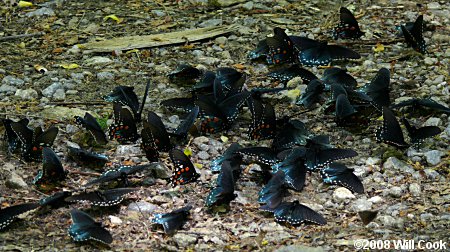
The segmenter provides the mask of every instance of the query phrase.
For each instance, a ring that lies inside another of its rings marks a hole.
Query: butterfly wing
[[[55,209],[58,208],[68,205],[68,203],[65,199],[73,194],[69,191],[58,191],[50,196],[43,198],[40,201],[39,199],[39,203],[41,207],[48,206]]]
[[[327,223],[323,216],[318,213],[310,208],[297,202],[298,201],[294,201],[289,207],[289,211],[285,211],[289,213],[285,215],[285,212],[280,212],[278,215],[278,212],[275,212],[275,218],[286,219],[287,222],[292,225],[298,225],[306,222],[309,223],[313,223],[319,225],[324,225]]]
[[[257,161],[267,165],[273,165],[277,163],[279,161],[277,157],[277,153],[272,149],[267,147],[262,147],[258,146],[256,147],[250,147],[242,148],[236,151],[236,153],[238,153],[244,156],[245,157],[249,157]]]
[[[190,112],[195,106],[195,100],[197,100],[193,97],[188,97],[186,98],[174,98],[165,100],[160,103],[163,106],[170,109],[181,110],[186,112]]]
[[[213,172],[218,172],[221,170],[222,164],[224,161],[228,160],[232,160],[237,159],[236,161],[240,162],[242,160],[239,154],[236,153],[237,150],[241,148],[243,148],[237,143],[232,143],[220,157],[215,159],[211,161],[210,168]]]
[[[103,243],[108,244],[112,243],[113,239],[109,231],[102,227],[100,223],[95,222],[88,214],[80,210],[72,209],[70,213],[73,223],[69,228],[68,232],[72,239],[78,242],[85,241],[90,239],[98,241]]]
[[[347,8],[341,6],[340,11],[340,22],[338,26],[334,29],[334,34],[333,32],[334,39],[342,38],[345,39],[355,39],[359,38],[364,34],[360,29],[357,21],[354,16]]]
[[[324,183],[337,185],[342,186],[348,189],[353,192],[360,193],[364,193],[364,188],[362,183],[358,177],[353,173],[353,169],[348,169],[345,165],[338,163],[331,163],[329,166],[321,170],[320,173],[322,177]]]
[[[181,150],[177,149],[173,149],[169,151],[169,155],[174,165],[174,170],[172,176],[170,180],[173,187],[180,185],[185,184],[196,181],[200,176],[196,171],[194,166],[188,157]]]
[[[423,15],[419,15],[421,16],[418,16],[413,26],[410,30],[406,28],[406,27],[402,25],[401,28],[407,44],[413,48],[415,50],[423,54],[427,53],[425,40],[424,40],[423,36],[424,26],[423,19]]]
[[[269,104],[263,105],[260,100],[251,97],[247,100],[252,116],[252,124],[250,125],[248,134],[251,139],[259,139],[257,140],[267,139],[273,137],[276,129],[276,121],[274,108]]]
[[[93,136],[95,140],[98,144],[105,145],[108,141],[105,134],[101,128],[97,121],[90,113],[86,112],[84,116],[84,118],[78,117],[80,116],[75,116],[75,119],[76,123],[84,127]]]
[[[285,179],[285,174],[282,170],[278,170],[272,177],[264,187],[259,191],[258,195],[258,199],[259,203],[261,203],[265,204],[270,208],[275,208],[281,203],[284,196],[287,192],[286,188],[284,187]]]
[[[199,113],[199,107],[197,106],[195,106],[189,113],[185,118],[184,120],[176,129],[172,134],[176,136],[179,139],[185,139],[190,129],[191,129],[195,122]]]
[[[390,83],[390,74],[389,70],[385,68],[381,68],[371,82],[365,86],[358,90],[368,95],[372,100],[372,104],[379,110],[381,110],[383,106],[390,106],[390,87],[389,89]]]
[[[306,165],[307,169],[313,171],[319,168],[325,167],[326,166],[334,161],[350,158],[354,157],[358,155],[356,151],[349,149],[329,148],[331,149],[324,149],[320,150],[308,149],[306,153]]]
[[[307,87],[305,91],[300,97],[296,103],[297,104],[301,104],[305,106],[306,108],[310,108],[321,99],[321,95],[323,92],[325,87],[321,81],[317,79],[315,79],[308,83]]]
[[[158,149],[158,151],[166,151],[171,150],[172,146],[170,142],[169,136],[165,127],[160,117],[155,113],[150,111],[148,114],[148,123],[144,123],[144,128],[149,129],[153,138],[153,139],[155,145]]]
[[[229,165],[229,161],[225,161],[222,166],[221,171],[217,179],[216,187],[211,190],[206,199],[205,203],[207,207],[209,207],[229,204],[236,196],[234,193],[234,183],[235,183],[233,175],[233,171]]]
[[[405,142],[403,134],[400,125],[393,112],[387,107],[382,107],[383,119],[383,125],[376,130],[375,134],[377,142],[384,142],[390,145],[400,148],[407,148],[409,145]]]
[[[0,209],[0,230],[2,230],[12,223],[18,216],[29,211],[31,211],[41,206],[37,203],[23,203],[25,204],[21,204],[4,208],[5,209]]]
[[[266,42],[268,47],[268,53],[266,59],[268,64],[274,64],[289,63],[293,61],[295,57],[294,45],[290,38],[286,34],[283,29],[276,27],[274,30],[274,36],[266,38]]]
[[[118,103],[124,106],[128,106],[136,117],[138,115],[139,111],[139,103],[138,98],[135,92],[134,91],[134,87],[124,86],[118,86],[114,88],[114,89],[111,93],[103,97],[104,100],[109,102]]]
[[[95,206],[109,206],[116,205],[123,201],[126,195],[137,190],[136,188],[116,188],[111,190],[100,191],[86,192],[71,196],[66,198],[66,201],[71,202],[89,202]]]
[[[408,134],[411,140],[411,144],[418,145],[419,145],[427,138],[432,137],[441,133],[441,129],[439,127],[435,126],[428,126],[417,128],[411,125],[410,124],[407,119],[403,117],[402,121],[406,128],[408,132]]]
[[[153,219],[152,220],[153,223],[155,223],[163,225],[164,231],[167,234],[172,234],[178,229],[182,227],[186,222],[189,215],[189,212],[192,208],[192,206],[187,206],[180,209],[178,209],[169,213],[163,214],[155,214]]]
[[[132,142],[136,141],[138,137],[136,124],[131,113],[127,108],[123,108],[119,103],[114,103],[113,107],[114,109],[114,122],[109,128],[109,139],[115,139],[122,144],[128,142]]]
[[[294,64],[287,67],[284,67],[280,69],[271,71],[266,75],[270,78],[281,81],[282,82],[287,82],[296,77],[300,77],[304,83],[309,83],[311,80],[319,78],[318,77],[308,70],[301,67],[297,64]]]
[[[46,146],[43,150],[43,170],[39,171],[33,182],[39,189],[47,191],[52,189],[60,184],[66,177],[66,172],[63,167],[60,160],[53,150]]]
[[[299,120],[291,120],[281,128],[275,136],[273,140],[272,147],[275,149],[284,149],[293,147],[295,145],[305,145],[308,138],[309,138],[310,134],[306,127],[304,123]]]

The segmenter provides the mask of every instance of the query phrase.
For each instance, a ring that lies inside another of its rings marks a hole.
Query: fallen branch
[[[0,42],[5,41],[17,39],[23,38],[34,37],[40,36],[46,34],[43,32],[36,32],[38,33],[24,34],[15,35],[0,37]]]
[[[100,173],[92,172],[86,172],[71,170],[67,170],[70,172],[68,173],[75,174],[89,176],[95,177],[99,177],[101,175]]]
[[[52,105],[59,105],[63,106],[78,105],[104,105],[108,104],[107,102],[103,101],[94,101],[92,102],[50,102],[47,104]]]
[[[405,41],[404,40],[404,38],[395,38],[397,39],[385,40],[358,40],[347,42],[342,43],[339,45],[356,45],[360,44],[365,45],[375,45],[379,43],[384,45],[388,44],[392,44]]]
[[[193,42],[215,37],[238,30],[238,26],[234,25],[228,26],[210,27],[180,31],[160,34],[156,34],[140,36],[132,36],[120,37],[107,40],[87,43],[78,45],[80,49],[86,50],[87,53],[100,52],[111,52],[117,50],[127,50],[143,48],[148,48],[179,44],[183,44],[187,42]]]

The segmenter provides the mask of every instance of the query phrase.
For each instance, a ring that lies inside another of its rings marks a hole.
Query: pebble
[[[441,126],[442,124],[442,120],[439,118],[433,117],[429,117],[431,118],[428,118],[426,122],[425,121],[424,126]]]
[[[112,63],[112,60],[110,58],[98,56],[94,56],[94,57],[86,59],[84,62],[85,65],[88,66],[102,65],[106,65]]]
[[[126,156],[132,154],[136,155],[137,154],[141,154],[142,152],[139,146],[127,145],[119,145],[116,150],[116,155],[121,156]]]
[[[161,17],[166,16],[166,13],[164,11],[160,10],[151,10],[151,13],[157,16],[157,17]]]
[[[205,144],[209,142],[209,141],[208,137],[204,136],[202,136],[194,138],[192,142],[194,145],[198,147],[199,146],[202,144]]]
[[[416,183],[413,183],[409,185],[409,189],[410,193],[414,196],[420,196],[421,190],[421,189],[420,185]]]
[[[384,168],[387,169],[393,169],[398,170],[405,173],[411,173],[411,175],[414,171],[414,169],[409,165],[400,160],[395,157],[389,157],[383,165]]]
[[[381,197],[379,196],[375,196],[370,198],[369,197],[368,201],[373,203],[375,204],[383,202],[385,200]]]
[[[381,159],[376,157],[368,157],[366,160],[366,165],[377,165],[381,163]]]
[[[438,180],[441,176],[438,172],[432,169],[427,169],[423,170],[425,173],[428,179],[433,180],[433,181]]]
[[[391,216],[385,215],[383,216],[378,217],[378,219],[384,226],[388,227],[392,227],[403,228],[404,224],[404,223],[403,219],[399,218],[395,218]]]
[[[10,174],[10,176],[6,182],[5,181],[5,185],[9,188],[16,189],[23,188],[27,188],[28,186],[24,180],[18,174],[13,171]]]
[[[437,10],[441,9],[441,7],[439,3],[437,2],[432,2],[427,4],[427,8],[431,10]]]
[[[112,215],[107,216],[109,217],[111,224],[117,225],[121,225],[123,222],[120,218]]]
[[[215,40],[216,43],[220,45],[222,44],[226,44],[228,40],[228,38],[223,36],[219,36],[221,37],[217,37]]]
[[[17,88],[15,87],[4,84],[0,86],[0,93],[13,94],[16,92]]]
[[[248,1],[250,2],[247,2],[241,6],[246,10],[252,10],[254,6],[254,3],[252,1]]]
[[[16,96],[20,97],[23,100],[30,100],[38,98],[38,94],[35,90],[30,88],[25,90],[19,89],[16,90],[15,95]]]
[[[440,151],[436,150],[433,150],[429,151],[424,153],[424,154],[426,158],[427,163],[434,166],[435,165],[439,164],[441,161],[441,156],[442,156],[445,154]]]
[[[101,81],[104,81],[113,80],[115,76],[114,73],[110,72],[100,72],[98,73],[97,74],[97,79]]]
[[[198,57],[202,57],[204,56],[204,52],[201,50],[193,50],[192,53],[193,56]]]
[[[11,75],[6,75],[2,80],[2,84],[6,84],[7,85],[16,87],[20,87],[24,85],[25,81],[21,79]]]
[[[370,201],[366,199],[362,198],[363,199],[358,199],[354,201],[351,207],[355,212],[366,211],[372,209],[372,207],[373,203]]]
[[[433,214],[429,213],[422,213],[424,214],[420,214],[420,219],[423,220],[429,220],[433,218],[434,217]]]
[[[425,56],[424,63],[427,65],[434,65],[437,61],[437,59],[436,58],[426,57]]]
[[[137,202],[133,202],[128,205],[128,210],[131,211],[142,212],[149,213],[153,213],[158,207],[157,205],[149,203],[145,201],[141,201]]]
[[[326,251],[324,248],[320,247],[311,247],[303,245],[297,244],[293,245],[288,245],[282,246],[275,250],[273,251],[276,252],[298,252],[302,251],[309,252],[321,252]]]
[[[205,27],[209,27],[222,25],[223,22],[222,19],[210,19],[208,20],[203,22],[199,24],[199,27],[203,28]]]
[[[197,153],[197,157],[203,160],[207,160],[211,157],[210,156],[206,151],[201,151]]]
[[[26,13],[26,17],[32,17],[49,16],[54,16],[55,14],[55,12],[50,8],[44,7],[39,9],[38,9],[34,11]]]
[[[52,98],[52,97],[56,91],[57,90],[59,89],[63,89],[63,87],[61,83],[59,82],[55,82],[43,90],[42,91],[43,96],[44,96],[48,98]]]
[[[180,233],[176,233],[173,237],[173,241],[175,241],[180,248],[184,248],[188,247],[188,246],[196,243],[197,239],[197,237],[191,235]]]
[[[403,194],[403,192],[402,188],[397,186],[394,186],[389,189],[388,190],[388,194],[396,198],[400,198]]]
[[[167,119],[171,122],[169,123],[175,124],[179,124],[180,122],[179,116],[177,115],[173,115],[171,116]]]
[[[333,199],[338,202],[344,201],[348,199],[352,199],[355,198],[351,191],[346,188],[342,187],[339,187],[335,189],[333,193]]]
[[[66,96],[64,90],[65,89],[57,89],[54,93],[52,97],[53,97],[54,100],[63,101],[65,100]]]

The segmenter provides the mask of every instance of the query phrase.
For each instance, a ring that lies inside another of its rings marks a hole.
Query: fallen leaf
[[[54,49],[53,49],[52,53],[62,53],[64,50],[64,48],[59,47]]]
[[[385,48],[383,44],[379,43],[377,43],[375,47],[373,49],[374,52],[380,52],[384,51]]]
[[[138,49],[131,49],[133,50],[126,51],[125,55],[126,54],[128,54],[140,52],[139,51]]]
[[[192,156],[192,150],[189,148],[185,148],[184,150],[184,154],[189,157]]]
[[[61,67],[65,69],[72,69],[79,68],[79,65],[75,63],[70,63],[72,64],[60,64]]]
[[[203,167],[203,165],[198,163],[194,163],[194,166],[199,169],[202,169]]]
[[[240,70],[247,68],[243,65],[238,63],[236,64],[235,64],[232,66],[238,69],[242,69]]]
[[[111,19],[115,21],[116,21],[117,25],[118,24],[122,23],[124,19],[122,18],[120,18],[113,14],[106,16],[103,18],[103,21],[108,21],[106,20]]]
[[[293,90],[289,90],[287,93],[287,97],[293,100],[295,100],[300,94],[300,90],[298,89],[291,89]]]
[[[223,143],[227,143],[229,139],[228,138],[228,137],[222,135],[220,138],[221,139]]]
[[[26,1],[19,1],[18,3],[18,7],[22,8],[29,7],[33,6],[34,5],[30,2]]]

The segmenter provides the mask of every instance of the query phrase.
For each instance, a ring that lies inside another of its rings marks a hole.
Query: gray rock
[[[436,58],[426,57],[425,56],[424,63],[427,65],[434,65],[437,61],[437,59]]]
[[[199,24],[199,27],[203,28],[205,27],[209,27],[222,25],[223,21],[222,19],[211,19],[207,20]]]
[[[441,126],[442,124],[442,120],[439,118],[434,117],[430,117],[424,124],[424,126]]]
[[[216,43],[220,45],[221,44],[226,44],[228,40],[228,38],[224,36],[220,36],[219,38],[218,36],[215,40]]]
[[[371,210],[372,208],[373,203],[370,201],[366,199],[362,198],[363,199],[358,199],[354,201],[351,207],[353,210],[353,211],[357,212]]]
[[[113,80],[115,76],[114,73],[110,72],[98,72],[97,75],[97,79],[101,81],[104,81]]]
[[[274,251],[277,252],[321,252],[325,251],[323,248],[319,247],[310,247],[302,245],[296,244],[294,245],[282,246]]]
[[[11,86],[17,87],[19,88],[23,86],[25,82],[25,81],[21,79],[11,75],[6,75],[2,80],[2,84],[5,84]]]
[[[211,157],[210,156],[206,151],[201,151],[197,153],[197,157],[203,160],[207,160]]]
[[[166,16],[166,13],[164,11],[160,10],[151,10],[151,13],[157,16],[157,17],[161,17]]]
[[[384,226],[388,227],[392,227],[403,228],[404,224],[404,223],[403,219],[399,218],[395,218],[391,216],[385,215],[386,216],[382,216],[378,217],[378,219]]]
[[[23,100],[30,100],[38,98],[38,94],[35,90],[30,88],[30,89],[23,90],[21,89],[16,90],[15,95],[16,96],[20,97]]]
[[[414,171],[414,169],[410,166],[402,161],[401,161],[395,157],[389,157],[383,165],[384,168],[387,169],[393,169],[398,170],[405,173],[411,173],[411,175]]]
[[[420,219],[426,221],[424,220],[429,220],[433,218],[434,217],[433,214],[429,213],[422,213],[424,214],[420,214]]]
[[[59,82],[55,82],[49,86],[43,90],[42,89],[42,94],[46,97],[48,98],[52,98],[57,89],[63,89],[63,85]]]
[[[439,3],[437,2],[432,2],[427,4],[427,8],[431,10],[437,10],[441,9],[441,7]]]
[[[196,57],[203,57],[204,56],[204,52],[201,50],[194,50],[192,51],[192,55],[194,55]]]
[[[441,176],[438,172],[432,169],[425,169],[424,171],[428,179],[435,181],[433,180],[439,180],[439,179]]]
[[[333,199],[338,202],[340,202],[344,201],[348,199],[352,199],[355,198],[351,191],[346,188],[342,187],[339,187],[335,189],[333,193]]]
[[[17,88],[15,87],[4,84],[0,86],[0,93],[13,94],[16,92]]]
[[[388,194],[394,197],[399,198],[403,195],[403,191],[401,187],[395,186],[394,186],[389,189]]]
[[[210,148],[210,145],[206,144],[201,144],[197,146],[199,149],[199,150],[207,152]]]
[[[214,65],[220,63],[222,60],[218,58],[212,57],[202,57],[198,59],[202,61],[202,63],[203,63],[207,65]]]
[[[63,101],[65,100],[66,96],[64,90],[65,89],[57,89],[54,93],[52,97],[53,97],[54,100]]]
[[[209,2],[213,2],[213,5],[217,7],[226,7],[237,4],[245,2],[247,0],[216,0],[212,1]]]
[[[424,154],[426,158],[428,164],[433,165],[433,166],[439,164],[441,161],[441,157],[442,155],[443,157],[444,153],[438,150],[433,150],[429,151],[424,153]]]
[[[168,120],[173,124],[179,124],[180,122],[179,116],[177,115],[173,115],[169,117]]]
[[[242,5],[243,8],[247,10],[252,10],[254,7],[254,3],[251,1],[248,2]]]
[[[149,213],[153,213],[158,207],[157,205],[149,203],[145,201],[140,201],[138,202],[134,202],[129,204],[128,206],[128,210],[131,211],[142,212]]]
[[[85,75],[84,73],[71,73],[71,75],[70,75],[73,80],[77,80],[82,81],[84,79]]]
[[[409,190],[411,194],[411,195],[416,196],[420,196],[421,190],[421,189],[420,185],[416,183],[413,183],[409,185]]]
[[[127,145],[119,145],[116,150],[116,155],[121,156],[125,156],[132,155],[141,154],[142,152],[139,146]]]
[[[171,175],[171,170],[162,163],[156,162],[154,163],[152,163],[151,166],[152,173],[156,178],[160,178],[165,179],[170,177]]]
[[[55,12],[50,8],[45,7],[41,8],[31,12],[28,12],[26,15],[26,17],[32,17],[49,16],[54,16],[55,14]]]
[[[198,147],[199,145],[208,143],[209,141],[208,137],[202,136],[194,138],[192,142],[194,145]]]
[[[110,58],[98,56],[94,56],[94,57],[89,58],[84,61],[84,64],[87,66],[103,65],[107,65],[113,62],[112,61]]]
[[[0,69],[0,74],[3,74],[3,76],[6,72],[7,71],[1,68]]]
[[[366,165],[376,165],[381,163],[381,159],[376,157],[368,157],[366,160]]]
[[[180,248],[184,248],[188,247],[188,246],[196,243],[198,237],[182,233],[176,233],[173,237],[173,239],[177,244]]]
[[[385,200],[381,197],[379,196],[375,196],[370,198],[369,197],[368,201],[373,203],[375,204],[383,202]]]
[[[5,185],[9,188],[15,189],[24,188],[28,187],[28,186],[24,180],[16,173],[13,170],[5,183]]]

